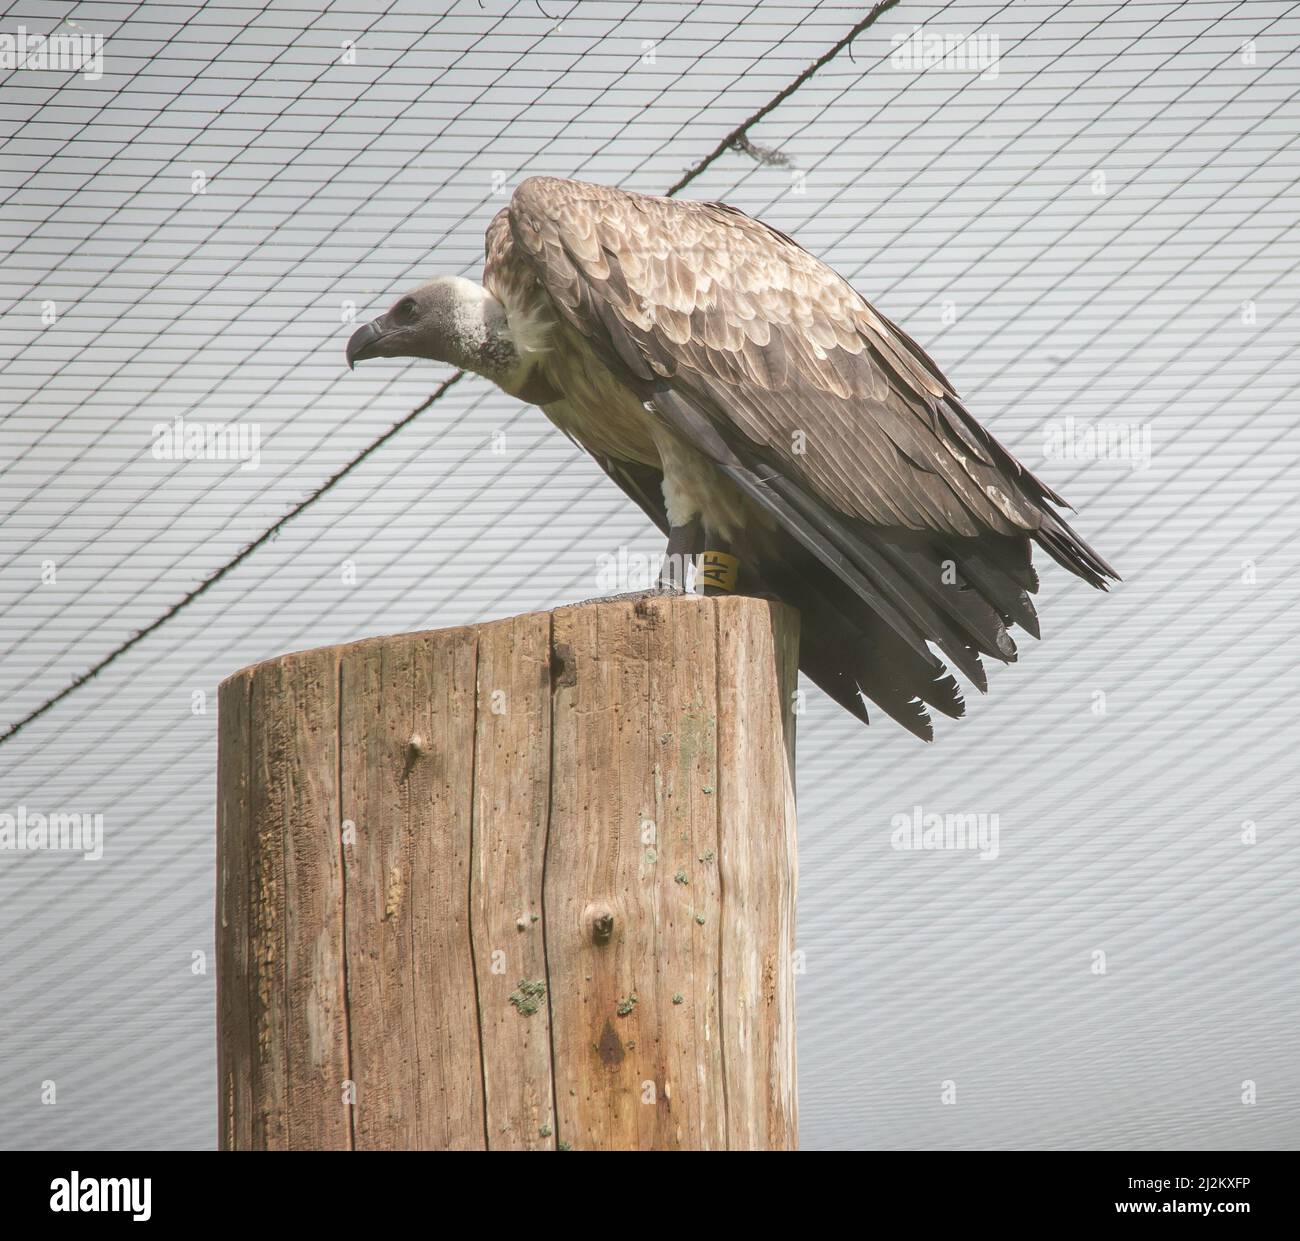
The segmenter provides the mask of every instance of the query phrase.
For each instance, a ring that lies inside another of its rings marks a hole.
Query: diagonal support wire
[[[267,529],[196,587],[177,601],[153,621],[120,644],[90,668],[77,676],[66,686],[0,735],[0,745],[10,739],[24,727],[51,709],[202,595],[277,534],[289,522],[329,491],[355,468],[432,405],[463,377],[465,372],[457,371],[434,390],[421,404],[404,416],[332,475],[306,497],[288,510]]]
[[[2,745],[89,681],[201,596],[277,534],[287,524],[340,482],[347,474],[442,397],[466,372],[457,371],[433,391],[422,403],[388,429],[305,498],[284,513],[271,526],[197,586],[174,603],[149,624],[132,635],[1,734]],[[748,131],[794,93],[814,75],[847,48],[885,12],[897,5],[900,0],[881,0],[824,53],[804,69],[780,91],[725,136],[712,151],[695,164],[665,192],[669,198],[690,184],[729,150],[750,150]]]

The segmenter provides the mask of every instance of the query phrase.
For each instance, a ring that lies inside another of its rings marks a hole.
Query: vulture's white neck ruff
[[[531,363],[523,358],[517,346],[505,308],[483,287],[463,277],[443,277],[443,295],[435,300],[431,326],[440,359],[482,375],[514,395],[526,380]]]
[[[506,306],[481,285],[460,277],[444,277],[435,283],[436,294],[429,301],[428,331],[434,343],[431,357],[485,376],[512,397],[542,406],[559,395],[545,380],[539,364],[549,351],[546,325],[534,321],[532,311],[522,306]]]

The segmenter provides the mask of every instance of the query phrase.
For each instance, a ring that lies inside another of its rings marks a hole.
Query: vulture
[[[521,401],[536,404],[630,496],[669,539],[660,591],[685,590],[685,561],[697,559],[696,584],[784,600],[801,612],[800,669],[826,693],[864,723],[870,701],[919,738],[932,740],[931,711],[958,718],[965,704],[951,665],[982,691],[988,688],[983,658],[1014,662],[1013,624],[1038,637],[1032,545],[1096,588],[1119,576],[1057,513],[1069,504],[1024,467],[970,412],[920,345],[791,237],[723,203],[662,198],[573,180],[536,176],[523,180],[487,230],[483,286],[457,276],[441,276],[399,298],[386,313],[354,331],[346,345],[347,364],[378,357],[431,359],[478,373]]]

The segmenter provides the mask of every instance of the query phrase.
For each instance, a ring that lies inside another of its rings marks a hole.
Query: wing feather
[[[955,396],[925,356],[833,272],[785,237],[729,207],[634,196],[613,189],[534,177],[517,188],[509,212],[517,243],[568,322],[588,337],[599,331],[641,378],[662,375],[726,414],[743,435],[781,460],[783,467],[837,511],[869,521],[970,537],[986,530],[1003,535],[1032,531],[1039,525],[1038,496],[989,455],[986,433],[973,443]],[[802,453],[791,450],[795,432],[801,433]]]
[[[797,545],[832,570],[857,600],[900,635],[918,660],[932,659],[924,643],[932,640],[978,685],[985,683],[979,653],[1012,660],[1016,650],[1003,624],[1017,621],[1036,633],[1036,618],[1026,593],[1034,581],[1027,559],[1003,550],[1034,539],[1067,568],[1099,586],[1115,572],[1047,505],[1065,502],[1017,462],[966,410],[936,365],[909,336],[868,304],[841,277],[786,236],[726,205],[655,198],[573,181],[531,177],[516,189],[507,215],[515,247],[563,319],[612,365],[649,408],[710,459],[754,502],[775,516]],[[937,568],[946,545],[963,546],[973,559],[959,591],[938,583]]]

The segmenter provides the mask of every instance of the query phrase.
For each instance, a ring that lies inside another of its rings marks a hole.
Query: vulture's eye
[[[395,309],[395,316],[399,322],[409,322],[415,318],[416,314],[416,304],[412,298],[405,298],[398,303]]]

